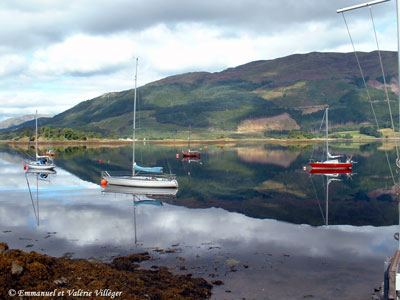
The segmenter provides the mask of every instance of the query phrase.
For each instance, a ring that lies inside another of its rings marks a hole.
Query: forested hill
[[[138,116],[139,137],[156,138],[162,137],[169,138],[186,134],[189,126],[194,134],[236,136],[265,136],[294,129],[308,131],[319,127],[325,106],[330,105],[330,121],[333,127],[341,127],[358,126],[362,123],[374,123],[371,109],[355,57],[354,53],[314,53],[298,54],[272,60],[256,61],[215,73],[201,72],[187,73],[169,77],[146,85],[139,88]],[[105,135],[124,137],[130,136],[132,125],[133,90],[113,92],[82,102],[74,107],[42,123],[47,126],[61,128],[65,127],[88,131],[99,132]],[[368,53],[358,53],[369,90],[381,126],[387,126],[389,119],[388,109],[383,86],[383,80],[377,51]],[[393,111],[398,113],[397,92],[397,52],[381,52]]]

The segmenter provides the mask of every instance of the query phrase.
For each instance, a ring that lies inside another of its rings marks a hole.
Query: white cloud
[[[9,114],[22,114],[40,104],[43,112],[57,113],[82,101],[105,93],[133,88],[134,57],[139,55],[139,86],[171,75],[193,71],[205,71],[214,72],[256,60],[277,58],[295,53],[305,53],[313,51],[353,51],[341,16],[336,13],[336,9],[356,4],[350,0],[326,1],[309,0],[301,2],[290,0],[284,2],[275,0],[263,1],[183,1],[173,0],[167,3],[157,0],[143,2],[127,0],[119,0],[114,2],[86,0],[56,1],[40,0],[40,5],[35,1],[23,1],[0,3],[0,78],[0,119]],[[345,14],[358,51],[368,51],[376,49],[368,9]],[[373,8],[381,49],[392,50],[396,48],[394,3],[388,2]]]
[[[19,73],[23,71],[23,70],[26,66],[28,61],[24,56],[12,54],[7,54],[9,55],[0,56],[0,77],[12,76]]]
[[[132,57],[133,43],[123,35],[118,37],[108,37],[90,36],[79,34],[70,37],[60,43],[52,45],[47,48],[36,51],[33,55],[33,61],[31,67],[31,72],[36,73],[52,74],[54,76],[69,74],[80,76],[91,75],[98,73],[104,73],[121,68],[121,65]]]

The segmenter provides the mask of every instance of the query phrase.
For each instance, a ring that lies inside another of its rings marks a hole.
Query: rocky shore
[[[9,250],[7,243],[0,243],[0,299],[120,299],[209,299],[211,295],[211,285],[201,278],[193,278],[191,274],[183,275],[174,275],[165,267],[152,266],[150,270],[141,269],[139,263],[151,259],[148,252],[118,257],[110,263],[93,262],[82,259],[56,258],[34,252],[27,253],[20,250]]]

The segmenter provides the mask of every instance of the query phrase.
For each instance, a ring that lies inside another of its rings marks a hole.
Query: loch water
[[[148,166],[162,166],[167,173],[176,173],[179,189],[176,194],[138,197],[128,193],[104,191],[100,186],[100,175],[103,170],[130,170],[132,147],[97,147],[75,146],[53,148],[56,153],[57,174],[26,174],[23,167],[26,156],[24,149],[0,143],[0,241],[8,243],[11,248],[57,256],[109,261],[116,256],[136,252],[149,251],[153,259],[141,266],[166,265],[176,273],[192,274],[210,281],[221,280],[225,284],[214,287],[212,299],[301,299],[309,297],[316,299],[369,299],[371,294],[383,281],[384,261],[398,249],[400,243],[393,237],[399,230],[399,209],[394,186],[399,182],[395,145],[388,143],[332,143],[331,152],[352,156],[355,163],[352,174],[310,175],[309,170],[303,170],[312,155],[316,160],[322,158],[324,145],[296,144],[284,145],[263,143],[201,144],[193,146],[201,149],[201,160],[186,160],[176,156],[186,147],[179,145],[161,145],[148,143],[136,145],[137,164]]]

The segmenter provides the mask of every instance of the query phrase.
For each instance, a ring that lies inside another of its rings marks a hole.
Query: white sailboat
[[[137,87],[137,77],[138,59],[136,59],[135,85],[134,94],[133,124],[133,140],[132,163],[132,172],[127,174],[123,172],[119,172],[103,171],[101,175],[101,182],[102,186],[109,185],[114,185],[130,187],[155,188],[178,188],[178,183],[174,174],[162,174],[162,168],[158,167],[149,168],[139,167],[135,161],[135,150],[136,128],[136,109]]]
[[[54,152],[51,150],[47,151],[45,155],[39,155],[38,150],[38,127],[37,112],[36,110],[35,121],[35,160],[31,160],[27,161],[26,165],[25,165],[28,170],[53,170],[56,166],[53,160]]]

